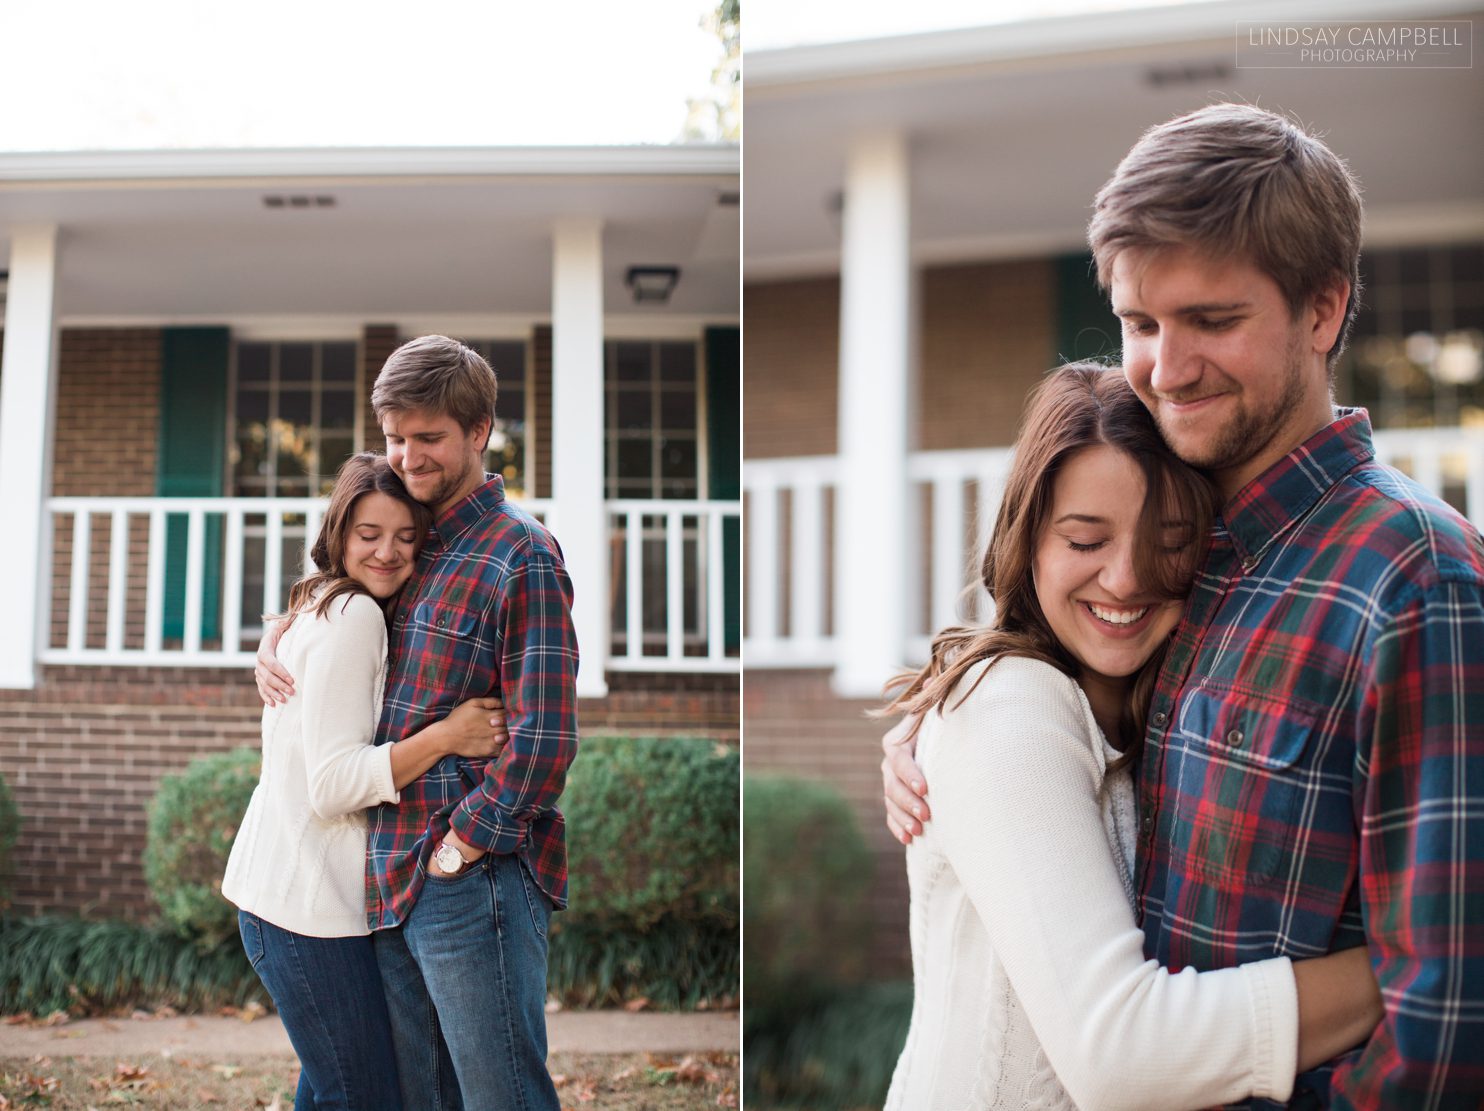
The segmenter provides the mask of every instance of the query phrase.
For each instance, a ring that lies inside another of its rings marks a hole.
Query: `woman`
[[[400,1108],[389,1017],[365,916],[366,806],[399,800],[399,790],[446,755],[489,757],[500,749],[504,734],[490,723],[495,701],[476,698],[404,741],[374,747],[370,743],[379,717],[388,647],[384,609],[408,581],[431,519],[428,509],[411,498],[382,456],[367,452],[350,458],[341,469],[311,555],[318,571],[294,585],[277,654],[300,680],[294,698],[263,711],[263,770],[231,852],[221,890],[238,908],[241,937],[253,967],[273,998],[302,1066],[296,1108]]]
[[[948,629],[937,637],[929,664],[910,677],[887,709],[920,715],[917,759],[934,787],[934,819],[908,849],[915,995],[910,1031],[891,1086],[888,1109],[1200,1107],[1254,1096],[1286,1100],[1296,1074],[1363,1040],[1382,1013],[1364,949],[1295,964],[1283,957],[1220,971],[1173,973],[1144,958],[1132,883],[1136,810],[1129,764],[1138,757],[1149,695],[1214,512],[1214,495],[1204,479],[1171,454],[1121,372],[1077,363],[1052,373],[1032,395],[981,578],[996,603],[991,627]]]

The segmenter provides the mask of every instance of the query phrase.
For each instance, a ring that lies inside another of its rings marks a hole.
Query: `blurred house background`
[[[875,973],[889,977],[909,971],[902,852],[885,831],[880,800],[880,725],[862,717],[895,667],[924,659],[933,630],[982,611],[982,599],[959,600],[969,563],[981,553],[1025,393],[1045,370],[1068,357],[1117,356],[1118,327],[1093,279],[1084,234],[1093,195],[1145,128],[1210,102],[1232,98],[1287,112],[1319,131],[1359,176],[1365,190],[1365,308],[1337,377],[1339,401],[1369,408],[1381,453],[1484,525],[1484,143],[1484,69],[1238,68],[1235,22],[1294,18],[1287,5],[1217,0],[1011,22],[988,27],[747,51],[744,500],[747,557],[744,720],[746,768],[829,780],[850,799],[874,851]],[[1465,42],[1484,17],[1464,4],[1390,2],[1307,5],[1304,19],[1467,20]]]
[[[486,465],[559,536],[571,569],[581,650],[580,715],[584,732],[737,737],[740,659],[739,289],[739,148],[724,143],[675,146],[398,148],[123,151],[0,155],[0,285],[4,298],[0,396],[0,507],[12,533],[0,556],[7,588],[0,660],[0,765],[25,819],[11,887],[15,913],[84,912],[138,920],[152,913],[139,863],[148,803],[160,777],[203,753],[257,742],[260,712],[250,673],[264,612],[281,611],[337,468],[350,452],[384,447],[368,398],[381,363],[401,341],[432,331],[454,335],[485,353],[499,375],[500,397]]]

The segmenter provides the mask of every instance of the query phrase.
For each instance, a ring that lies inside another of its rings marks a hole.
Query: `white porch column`
[[[839,450],[842,473],[837,498],[834,558],[837,662],[831,686],[846,698],[879,696],[882,683],[905,662],[908,601],[919,593],[907,580],[916,516],[908,512],[906,465],[912,409],[912,346],[913,288],[910,243],[910,166],[905,135],[893,132],[863,136],[852,144],[847,159],[842,230],[839,395]]]
[[[28,689],[35,687],[37,638],[49,607],[49,591],[43,589],[42,568],[43,512],[50,472],[50,449],[55,401],[53,306],[57,263],[57,229],[53,224],[12,228],[7,301],[4,324],[3,374],[0,378],[0,517],[13,525],[15,543],[0,545],[0,582],[8,583],[10,632],[0,639],[0,688]]]
[[[609,650],[611,621],[608,526],[604,506],[604,426],[602,224],[598,219],[560,220],[554,228],[552,320],[553,380],[552,459],[553,530],[563,549],[576,594],[573,614],[581,655],[577,689],[582,697],[600,697],[607,693],[605,668]]]

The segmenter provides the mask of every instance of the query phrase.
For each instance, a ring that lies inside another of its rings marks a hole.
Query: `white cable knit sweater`
[[[1174,974],[1143,956],[1143,935],[1136,925],[1131,874],[1136,820],[1132,785],[1127,770],[1104,776],[1115,751],[1107,746],[1080,686],[1048,664],[1013,656],[996,662],[975,689],[988,663],[971,668],[944,708],[924,720],[916,755],[931,786],[932,819],[907,851],[915,993],[910,1031],[887,1097],[887,1111],[970,1111],[974,1109],[1135,1109],[1204,1107],[1254,1095],[1283,1100],[1290,1094],[1297,1062],[1297,996],[1290,961],[1281,957],[1227,970]]]
[[[386,675],[387,635],[383,612],[372,597],[358,593],[334,600],[324,618],[301,612],[280,640],[277,656],[295,679],[295,693],[285,704],[264,709],[262,724],[262,773],[232,848],[222,886],[223,895],[234,904],[286,930],[319,938],[369,934],[365,913],[366,821],[364,809],[379,802],[399,802],[391,771],[391,745],[372,746]]]

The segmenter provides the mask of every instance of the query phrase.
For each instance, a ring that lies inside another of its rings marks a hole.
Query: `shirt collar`
[[[1223,516],[1244,569],[1249,569],[1260,560],[1270,545],[1310,511],[1323,495],[1348,472],[1374,458],[1371,428],[1366,409],[1336,407],[1334,419],[1242,489],[1223,509]]]
[[[433,531],[444,548],[449,546],[501,504],[505,499],[502,475],[486,473],[484,483],[438,517],[433,526]]]

